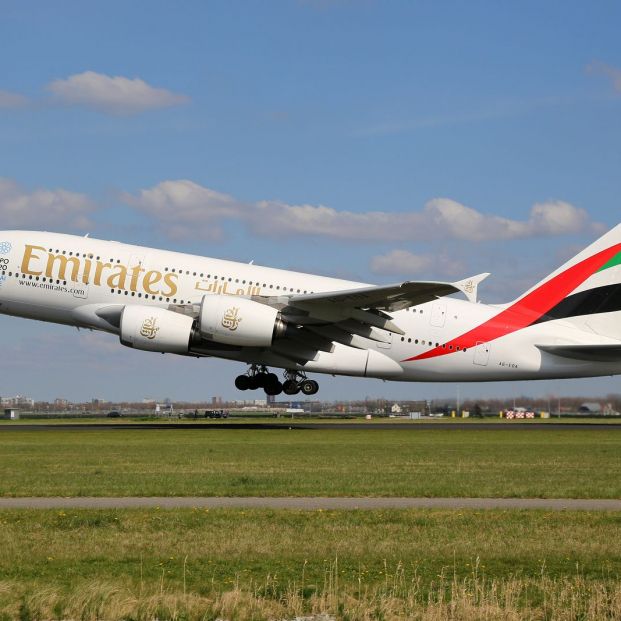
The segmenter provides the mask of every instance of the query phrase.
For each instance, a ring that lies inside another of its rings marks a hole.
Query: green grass
[[[341,618],[415,618],[414,612],[454,600],[454,606],[473,606],[480,614],[453,616],[457,618],[573,618],[559,615],[572,606],[585,611],[597,598],[598,604],[621,612],[619,581],[621,574],[621,515],[612,513],[516,511],[277,511],[197,510],[176,511],[138,510],[96,511],[0,511],[0,612],[0,618],[202,618],[208,609],[217,618],[232,597],[240,604],[223,617],[243,619],[282,618],[310,610],[336,613]],[[529,617],[524,611],[547,611],[551,614]],[[483,604],[489,609],[487,617],[480,616]],[[597,613],[574,618],[597,619]]]
[[[535,430],[459,430],[443,428],[436,430],[225,430],[5,431],[0,437],[0,496],[125,496],[190,495],[215,496],[285,496],[289,495],[538,497],[621,498],[621,435],[618,431],[553,429]]]
[[[454,619],[582,619],[588,621],[621,618],[621,513],[596,512],[389,510],[361,511],[214,510],[0,510],[0,621],[45,619],[230,620],[289,619],[311,613],[333,613],[339,620]],[[442,430],[353,430],[233,430],[5,431],[0,436],[1,495],[335,495],[621,497],[619,432],[558,429],[534,430]]]

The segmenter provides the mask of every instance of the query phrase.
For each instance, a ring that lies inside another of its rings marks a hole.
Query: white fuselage
[[[244,296],[275,296],[361,288],[367,284],[186,254],[62,234],[21,231],[1,231],[0,258],[0,313],[81,327],[100,327],[89,320],[89,310],[104,305],[139,305],[166,308],[200,303],[204,295],[221,294]],[[416,360],[411,359],[450,342],[497,315],[503,307],[473,303],[455,298],[441,298],[435,301],[392,313],[393,321],[405,334],[392,334],[389,344],[368,340],[366,350],[336,343],[332,352],[319,351],[315,359],[303,364],[293,364],[267,348],[248,348],[236,351],[214,349],[204,354],[252,363],[323,373],[364,376],[404,381],[477,381],[535,379],[607,375],[621,373],[621,362],[593,362],[565,359],[541,352],[535,345],[542,343],[583,343],[594,337],[566,322],[550,321],[510,332],[504,336],[463,348],[447,350],[440,355]]]

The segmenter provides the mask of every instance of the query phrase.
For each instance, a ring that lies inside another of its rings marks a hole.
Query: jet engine
[[[189,343],[193,330],[193,319],[188,316],[161,308],[136,305],[124,306],[120,321],[120,340],[123,345],[141,350],[180,354],[187,354],[189,350]]]
[[[284,335],[286,324],[282,319],[278,310],[272,307],[245,298],[215,294],[203,296],[201,304],[198,327],[202,337],[221,343],[232,345],[252,347],[267,347],[271,345],[274,339]]]

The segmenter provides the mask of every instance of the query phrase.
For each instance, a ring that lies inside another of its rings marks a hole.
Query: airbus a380
[[[234,379],[238,390],[263,388],[268,395],[316,394],[319,384],[306,376],[307,372],[369,377],[401,381],[497,381],[601,376],[621,373],[621,225],[617,226],[514,301],[503,305],[486,305],[476,301],[477,285],[488,273],[456,282],[417,281],[378,286],[71,235],[26,231],[0,231],[0,313],[118,334],[122,345],[142,350],[199,357],[216,357],[249,363],[248,372]],[[285,369],[282,381],[269,367]]]

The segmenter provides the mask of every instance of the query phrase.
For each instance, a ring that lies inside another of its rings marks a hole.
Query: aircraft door
[[[473,363],[480,366],[487,366],[489,358],[490,351],[490,347],[489,343],[483,342],[477,342],[477,343],[474,349],[474,354]]]
[[[444,327],[446,316],[446,303],[442,302],[434,302],[432,306],[431,313],[430,322],[431,326],[438,327]]]

